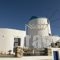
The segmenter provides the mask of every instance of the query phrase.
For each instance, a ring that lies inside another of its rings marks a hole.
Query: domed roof
[[[39,17],[36,16],[32,16],[29,20],[35,19]]]

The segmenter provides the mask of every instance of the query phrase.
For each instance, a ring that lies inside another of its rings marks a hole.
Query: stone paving
[[[0,60],[52,60],[51,56],[25,56],[20,58],[10,57],[0,57]]]

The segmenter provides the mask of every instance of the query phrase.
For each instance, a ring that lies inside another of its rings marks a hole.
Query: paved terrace
[[[0,60],[52,60],[52,56],[24,56],[20,58],[10,57],[0,57]]]

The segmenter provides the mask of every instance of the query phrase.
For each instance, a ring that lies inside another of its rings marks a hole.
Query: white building
[[[52,36],[50,25],[50,23],[48,19],[46,18],[44,18],[32,17],[28,23],[25,28],[26,30],[26,35],[29,35],[30,36],[28,45],[27,42],[26,45],[28,47],[34,48],[33,47],[37,48],[48,47],[49,47],[49,44],[50,46],[52,42],[55,42],[59,40],[60,38],[59,36]],[[27,38],[26,42],[29,40]],[[34,41],[34,39],[35,39],[35,40]]]
[[[9,50],[13,50],[11,51],[13,52],[14,47],[19,46],[24,47],[24,39],[26,35],[26,32],[21,30],[12,29],[4,28],[0,28],[0,52],[6,52],[6,54]]]

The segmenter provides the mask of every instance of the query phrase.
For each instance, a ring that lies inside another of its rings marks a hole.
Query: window
[[[21,44],[21,38],[14,38],[14,47],[20,46]]]

